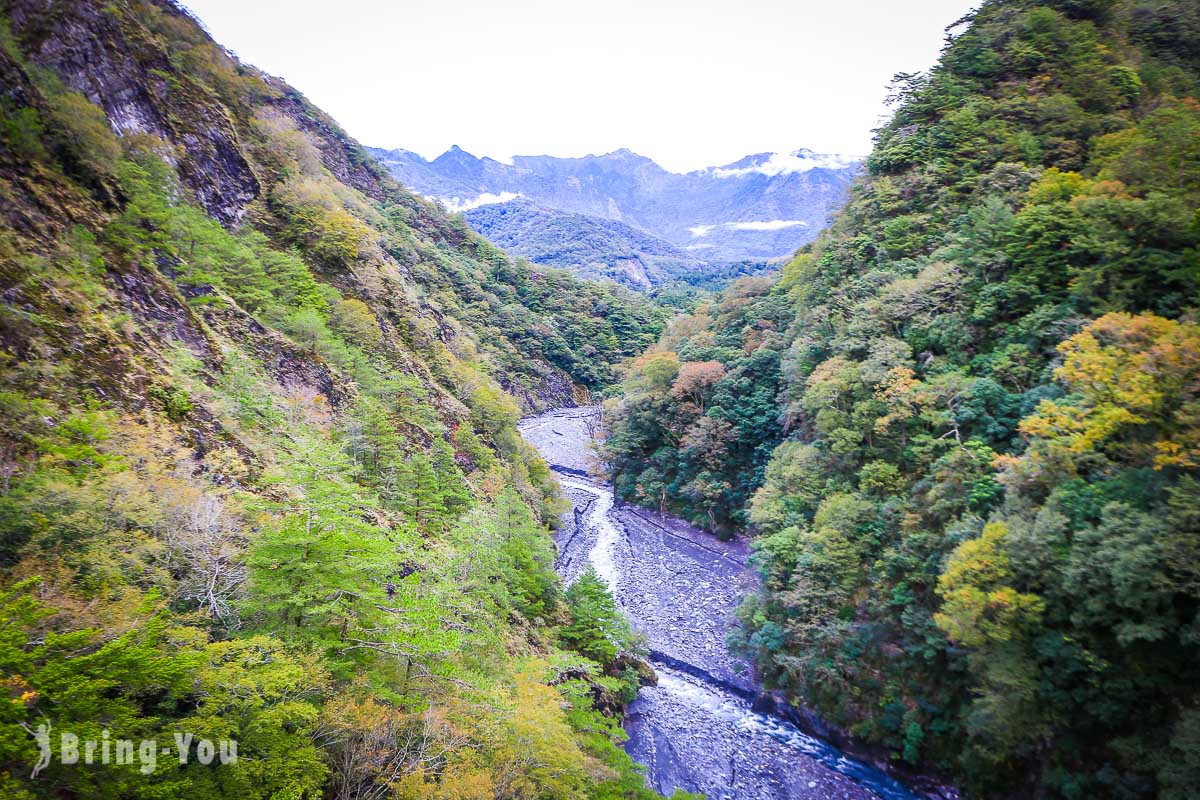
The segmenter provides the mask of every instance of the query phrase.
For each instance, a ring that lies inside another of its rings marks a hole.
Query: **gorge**
[[[628,752],[646,767],[649,784],[666,797],[678,788],[718,800],[793,800],[825,798],[911,800],[920,797],[878,769],[848,758],[826,742],[805,734],[784,720],[755,711],[753,701],[762,692],[750,665],[730,655],[726,644],[736,605],[758,580],[747,566],[748,549],[742,541],[724,542],[679,520],[627,505],[615,505],[611,487],[588,476],[595,468],[594,437],[600,415],[598,407],[555,410],[522,421],[520,430],[550,464],[574,508],[563,516],[556,538],[556,569],[568,583],[590,562],[610,587],[619,607],[646,637],[657,678],[656,685],[642,687],[627,716]],[[958,796],[947,789],[940,797]]]
[[[20,800],[697,800],[960,797],[988,800],[1193,800],[1200,792],[1200,5],[1193,0],[985,0],[951,26],[933,68],[897,75],[871,153],[862,161],[795,150],[676,175],[627,150],[573,159],[374,154],[294,86],[241,60],[174,0],[0,0],[0,695],[0,797]],[[684,84],[691,63],[775,86],[776,108],[793,107],[811,75],[762,75],[759,58],[729,59],[733,21],[771,38],[790,60],[809,52],[778,19],[715,0],[726,16],[712,47],[651,75]],[[354,77],[403,95],[433,86],[451,110],[528,89],[482,47],[478,75],[509,79],[503,88],[445,83],[389,41],[387,74]],[[75,757],[123,741],[163,755],[180,737],[237,743],[237,761]],[[329,6],[309,56],[316,64],[375,20]],[[609,25],[576,24],[556,46],[589,40],[609,52],[639,5]],[[726,126],[756,133],[768,117],[724,118],[716,99],[701,121],[681,116],[688,137]],[[248,26],[264,8],[266,39],[283,47],[268,4],[234,4]],[[397,101],[393,141],[431,115]],[[833,86],[859,63],[842,58],[819,67]],[[474,20],[464,0],[444,34],[451,41]],[[661,48],[693,43],[670,18]],[[470,118],[482,134],[502,128],[506,115]],[[866,55],[865,24],[843,34]],[[847,108],[801,109],[831,122]],[[879,4],[908,21],[912,7]]]

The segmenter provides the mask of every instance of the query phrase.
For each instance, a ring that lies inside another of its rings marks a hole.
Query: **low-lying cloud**
[[[807,226],[808,222],[801,220],[778,220],[736,222],[726,223],[725,227],[734,230],[771,231],[797,226]]]
[[[505,191],[498,194],[487,192],[483,193],[472,199],[465,199],[458,197],[447,198],[443,197],[430,198],[442,204],[445,209],[452,213],[461,213],[481,206],[508,202],[522,197],[523,194]]]
[[[693,237],[700,238],[707,236],[712,230],[719,228],[741,231],[774,231],[797,226],[808,226],[808,222],[803,220],[777,220],[729,222],[718,224],[702,224],[687,228]]]
[[[784,174],[803,173],[817,168],[830,169],[840,169],[850,166],[861,158],[837,154],[817,154],[807,150],[799,150],[789,153],[771,153],[764,162],[744,167],[730,168],[714,168],[711,173],[717,178],[729,178],[740,177],[751,174],[760,174],[770,177],[774,177]]]

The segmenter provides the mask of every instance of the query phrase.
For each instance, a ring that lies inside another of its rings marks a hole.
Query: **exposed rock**
[[[628,506],[614,507],[611,488],[587,476],[593,465],[589,444],[596,430],[596,407],[557,410],[522,422],[522,433],[553,466],[574,508],[563,516],[556,537],[558,570],[569,583],[591,562],[613,589],[618,604],[648,641],[657,682],[644,685],[626,715],[627,751],[647,768],[649,785],[667,796],[677,788],[732,800],[796,800],[817,798],[913,800],[917,795],[868,762],[854,761],[833,745],[768,712],[779,710],[761,689],[749,665],[727,651],[726,636],[737,623],[733,612],[741,597],[754,588],[756,578],[746,566],[747,550],[743,541],[724,542],[681,521]]]
[[[650,662],[628,653],[624,653],[617,656],[613,663],[612,672],[619,673],[630,668],[634,670],[638,676],[639,686],[653,686],[658,684],[658,676]]]
[[[237,131],[224,106],[185,74],[175,70],[153,34],[124,15],[109,14],[91,3],[69,3],[57,5],[55,25],[45,26],[44,3],[37,0],[13,0],[10,15],[14,33],[32,62],[55,71],[69,88],[80,93],[104,110],[114,130],[123,135],[142,133],[154,135],[177,147],[179,175],[205,210],[225,224],[237,223],[248,203],[258,195],[259,183],[241,150]]]

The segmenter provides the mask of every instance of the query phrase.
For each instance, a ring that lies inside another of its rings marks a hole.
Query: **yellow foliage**
[[[1021,630],[1037,624],[1046,605],[1038,595],[1021,593],[1003,582],[1010,576],[1009,558],[1003,546],[1008,527],[1001,523],[988,524],[980,537],[963,543],[952,553],[943,574],[939,577],[938,592],[943,599],[942,611],[934,615],[935,623],[952,639],[970,647],[980,647],[990,642],[1011,641]]]
[[[1058,346],[1065,360],[1055,373],[1077,400],[1042,401],[1035,414],[1022,421],[1019,429],[1027,436],[1048,442],[1051,446],[1077,454],[1099,449],[1135,426],[1153,425],[1156,439],[1149,447],[1134,441],[1125,443],[1125,450],[1135,458],[1145,455],[1158,470],[1168,466],[1193,467],[1200,461],[1200,325],[1144,314],[1111,313],[1103,316]]]
[[[1050,439],[1055,438],[1060,439],[1067,450],[1074,453],[1081,453],[1091,451],[1127,424],[1141,424],[1148,421],[1125,408],[1115,406],[1087,409],[1064,405],[1051,401],[1041,401],[1036,414],[1023,420],[1018,429],[1026,435]]]
[[[373,232],[368,226],[347,211],[343,199],[334,189],[334,182],[327,178],[293,177],[277,187],[272,194],[272,202],[288,220],[292,236],[304,243],[319,260],[329,266],[345,268],[352,264],[370,241]]]
[[[890,410],[886,415],[877,419],[875,423],[876,433],[885,433],[892,423],[906,419],[914,414],[914,392],[920,385],[912,369],[902,366],[897,366],[890,369],[884,381],[876,387],[876,396],[887,404]]]
[[[801,294],[813,283],[817,268],[816,260],[811,253],[801,253],[796,254],[783,268],[780,283],[780,287],[794,294]]]
[[[383,344],[383,336],[379,321],[368,305],[357,298],[347,298],[335,302],[332,307],[330,323],[334,330],[353,343],[369,348],[377,348]]]
[[[805,382],[804,404],[806,409],[812,413],[816,413],[825,408],[848,409],[860,380],[861,365],[840,356],[835,356],[817,364]]]
[[[517,675],[514,694],[515,706],[507,724],[509,736],[504,739],[500,755],[508,757],[498,762],[495,772],[500,797],[569,797],[582,792],[584,775],[580,768],[583,758],[563,711],[563,700],[558,691],[539,682],[531,670]]]
[[[1043,172],[1040,178],[1030,186],[1027,196],[1031,204],[1041,204],[1059,201],[1066,201],[1077,195],[1085,193],[1088,189],[1091,182],[1078,173],[1071,171],[1062,171],[1056,167],[1051,167]]]

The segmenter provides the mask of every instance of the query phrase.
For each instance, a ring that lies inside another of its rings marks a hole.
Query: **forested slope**
[[[779,282],[743,281],[694,315],[673,323],[659,343],[631,365],[621,398],[609,406],[607,456],[618,491],[627,498],[679,511],[727,533],[748,526],[765,586],[744,605],[745,641],[769,679],[851,732],[889,747],[894,758],[951,770],[974,795],[1024,797],[1194,797],[1200,782],[1200,354],[1200,7],[1176,0],[991,1],[954,27],[939,64],[929,74],[898,76],[895,108],[844,211],[814,245],[799,252]]]
[[[464,216],[472,228],[506,251],[523,256],[534,263],[566,269],[581,277],[617,282],[638,290],[648,291],[669,281],[704,275],[711,269],[707,264],[669,243],[615,220],[545,208],[524,200],[514,200],[505,203],[484,205],[467,211]]]
[[[609,382],[611,364],[654,341],[662,314],[637,295],[516,262],[393,181],[335,123],[288,86],[235,61],[179,9],[157,0],[5,0],[0,25],[0,674],[7,700],[0,709],[0,795],[7,797],[609,797],[647,794],[621,750],[618,712],[637,682],[632,642],[603,596],[562,595],[547,528],[558,508],[549,471],[517,435],[520,411],[573,402]],[[161,757],[151,774],[134,764],[64,765],[57,753],[58,733],[171,743],[174,732],[238,741],[238,763],[216,766]],[[26,730],[52,723],[55,759],[31,778],[39,749]],[[607,635],[604,652],[578,646]]]

